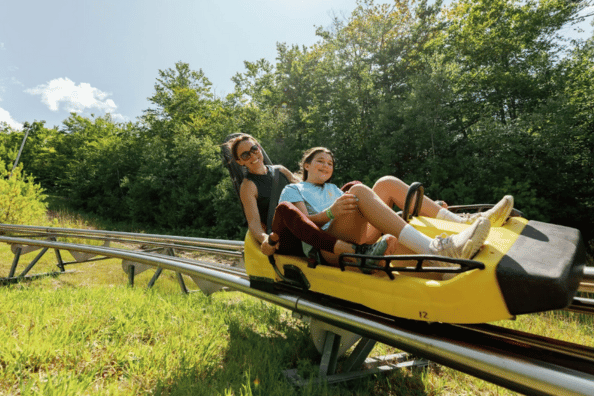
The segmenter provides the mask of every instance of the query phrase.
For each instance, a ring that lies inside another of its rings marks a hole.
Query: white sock
[[[440,219],[454,222],[461,223],[463,222],[463,219],[459,216],[457,215],[445,208],[441,208],[436,216],[437,219]]]
[[[409,224],[407,224],[400,233],[398,237],[399,242],[415,252],[419,254],[431,254],[430,249],[430,244],[432,241],[432,239],[418,231],[414,227]]]

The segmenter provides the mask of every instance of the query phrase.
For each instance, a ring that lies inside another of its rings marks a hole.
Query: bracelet
[[[335,217],[331,211],[331,208],[329,208],[325,210],[325,213],[330,220],[336,219],[335,218]]]

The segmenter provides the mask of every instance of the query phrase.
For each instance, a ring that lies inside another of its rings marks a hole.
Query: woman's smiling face
[[[328,153],[324,152],[320,152],[315,155],[310,163],[304,163],[304,168],[308,173],[306,181],[316,184],[322,184],[329,180],[333,174],[334,162],[332,156]]]
[[[263,155],[257,143],[250,139],[241,142],[237,147],[237,154],[239,159],[236,160],[239,165],[246,166],[250,172],[253,170],[260,169],[263,165]]]

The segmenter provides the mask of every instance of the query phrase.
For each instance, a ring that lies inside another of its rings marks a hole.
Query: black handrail
[[[433,255],[395,255],[379,256],[356,254],[348,254],[346,253],[339,256],[339,266],[341,271],[345,271],[346,267],[354,267],[359,268],[363,271],[382,271],[386,273],[392,281],[395,279],[393,272],[442,273],[461,273],[476,269],[485,270],[485,264],[475,260],[452,258],[443,256]],[[423,262],[436,262],[436,261],[449,263],[458,265],[460,267],[423,267]],[[393,267],[389,265],[393,261],[417,261],[416,267]],[[368,264],[366,260],[373,260],[374,262],[385,261],[385,265]],[[358,260],[355,262],[345,261],[346,258],[353,258]]]

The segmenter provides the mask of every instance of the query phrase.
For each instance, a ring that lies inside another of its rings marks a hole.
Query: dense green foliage
[[[36,178],[44,188],[68,197],[75,206],[118,220],[207,237],[242,237],[244,223],[239,204],[220,159],[218,146],[229,133],[245,131],[260,139],[272,159],[294,170],[303,150],[315,145],[327,146],[337,154],[337,183],[355,179],[371,184],[382,175],[392,174],[408,182],[423,181],[427,195],[453,204],[495,202],[505,193],[514,194],[517,206],[530,218],[578,227],[589,236],[594,222],[594,85],[594,36],[586,41],[567,41],[559,33],[579,20],[578,14],[590,4],[586,1],[544,0],[457,0],[446,8],[438,2],[396,0],[392,5],[374,4],[372,0],[363,0],[347,19],[336,19],[329,28],[318,28],[319,41],[310,47],[278,44],[276,64],[263,59],[245,63],[245,71],[234,76],[235,91],[224,98],[215,98],[206,75],[179,61],[174,68],[159,71],[150,107],[136,123],[116,124],[108,116],[90,119],[73,114],[59,129],[47,129],[41,121],[25,125],[31,134],[22,157],[25,171]],[[0,133],[0,159],[12,162],[23,132]]]
[[[0,223],[9,224],[18,224],[33,225],[38,223],[45,216],[46,206],[44,199],[43,190],[39,184],[35,183],[31,176],[27,177],[22,175],[22,166],[15,169],[7,169],[4,163],[0,160]]]

